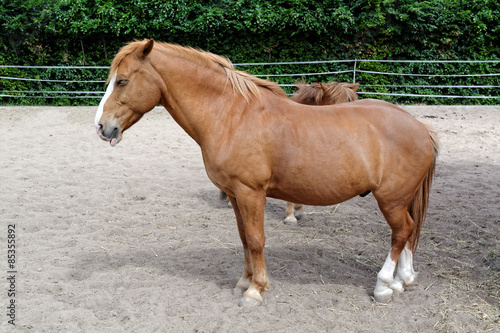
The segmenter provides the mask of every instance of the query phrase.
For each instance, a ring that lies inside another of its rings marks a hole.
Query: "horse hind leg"
[[[295,217],[293,203],[287,201],[286,216],[284,223],[288,225],[297,225],[297,218]]]
[[[409,286],[413,284],[418,274],[414,271],[413,264],[413,251],[410,244],[414,244],[410,238],[400,255],[398,261],[397,273],[392,284],[391,284],[390,288],[397,292],[404,292],[404,287]]]
[[[302,210],[303,206],[302,204],[294,204],[290,202],[287,202],[286,215],[286,219],[285,217],[284,223],[288,225],[297,226],[297,219],[300,219],[304,217],[303,208]]]
[[[412,284],[416,275],[413,270],[412,259],[412,253],[409,247],[408,242],[413,232],[414,227],[414,223],[407,211],[407,207],[400,207],[389,210],[380,207],[383,213],[392,230],[391,244],[391,248],[382,268],[377,275],[377,281],[374,293],[374,297],[377,302],[384,303],[389,302],[394,291],[400,292],[404,291],[403,285],[407,285]],[[393,276],[397,265],[398,267],[396,278]]]
[[[304,218],[303,205],[301,204],[296,204],[294,205],[295,211],[295,216],[297,219],[301,219]]]
[[[220,194],[219,197],[221,201],[227,201],[227,206],[230,208],[232,208],[232,205],[230,200],[228,196],[224,191],[220,190]]]

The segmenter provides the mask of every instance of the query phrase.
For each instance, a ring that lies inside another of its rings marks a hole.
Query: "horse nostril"
[[[117,138],[118,134],[118,127],[114,127],[111,137],[112,138]]]

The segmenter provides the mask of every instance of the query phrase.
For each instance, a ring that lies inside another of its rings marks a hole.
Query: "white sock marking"
[[[396,266],[396,262],[392,260],[390,256],[390,251],[387,257],[381,270],[378,274],[378,279],[379,279],[387,283],[388,282],[392,282]]]
[[[396,267],[396,262],[392,260],[390,256],[390,251],[387,257],[382,268],[377,275],[377,281],[374,292],[374,297],[377,302],[386,303],[390,300],[392,295],[393,291],[389,286],[390,286],[394,279],[393,274],[394,276],[394,271]]]
[[[408,242],[405,247],[401,253],[398,262],[398,270],[397,275],[402,281],[405,285],[409,285],[413,283],[416,274],[413,268],[413,254],[409,247]]]

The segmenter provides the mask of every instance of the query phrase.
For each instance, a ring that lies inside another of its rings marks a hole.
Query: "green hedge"
[[[11,0],[0,3],[0,64],[25,65],[109,65],[116,51],[125,43],[134,39],[148,38],[192,46],[227,56],[234,62],[270,62],[345,59],[500,60],[500,3],[496,0],[438,0],[422,2],[403,0],[343,0],[331,1],[293,0],[289,1],[275,0],[199,1],[113,0]],[[463,73],[464,69],[476,73],[500,72],[498,64],[474,64],[458,66],[435,64],[434,68],[449,74]],[[362,65],[394,72],[417,72],[433,66],[402,63],[390,64],[369,63]],[[384,97],[394,102],[463,103],[500,103],[498,100],[478,100],[472,99],[450,100],[437,99],[429,101],[406,97]],[[362,84],[399,84],[407,79],[363,74],[357,81]],[[0,80],[0,90],[21,90],[29,85],[34,90],[31,83]],[[463,79],[463,84],[498,85],[498,77]],[[419,78],[417,84],[432,84],[457,85],[456,79],[444,78],[428,80]],[[97,80],[103,80],[102,72],[83,73],[75,75]],[[22,75],[17,69],[0,69],[0,76]],[[308,65],[296,70],[302,72],[315,71],[318,65]],[[92,100],[56,101],[56,103],[96,103]],[[58,74],[30,70],[40,77],[53,76]],[[247,68],[254,73],[265,73],[266,68]],[[429,89],[424,93],[443,94],[443,90]],[[496,94],[487,89],[477,94]],[[12,103],[16,100],[4,98],[2,103]],[[40,103],[50,103],[56,100],[39,100]],[[382,87],[369,90],[383,92]],[[77,89],[93,89],[86,86]],[[64,84],[57,87],[64,90]]]

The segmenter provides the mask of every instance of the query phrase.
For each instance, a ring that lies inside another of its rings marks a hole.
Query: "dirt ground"
[[[500,107],[407,106],[405,110],[439,130],[441,147],[428,216],[413,263],[419,274],[415,284],[386,304],[377,304],[372,298],[376,277],[389,250],[390,230],[378,209],[372,195],[329,207],[305,207],[306,217],[296,229],[283,224],[285,203],[271,198],[266,205],[266,258],[271,284],[263,305],[255,308],[240,308],[231,292],[243,269],[242,250],[233,213],[206,176],[199,148],[172,119],[164,109],[156,108],[126,133],[122,142],[113,148],[98,138],[93,127],[95,107],[0,107],[0,214],[3,226],[0,235],[3,274],[10,271],[7,262],[8,225],[15,225],[16,258],[15,265],[15,327],[8,324],[9,282],[4,279],[0,292],[1,320],[0,331],[39,332],[458,332],[500,332]]]

